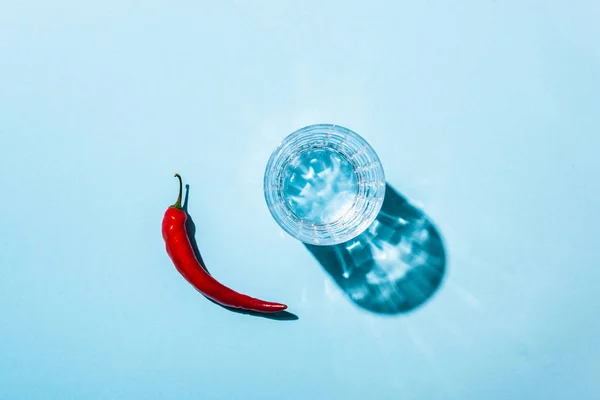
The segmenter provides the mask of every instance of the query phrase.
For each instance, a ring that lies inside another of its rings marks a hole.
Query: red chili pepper
[[[166,244],[166,249],[176,268],[186,280],[205,296],[224,306],[266,313],[276,312],[284,310],[288,307],[283,304],[260,300],[237,292],[223,285],[210,275],[201,265],[195,255],[187,234],[185,224],[187,216],[181,204],[182,198],[182,180],[179,174],[174,174],[179,180],[179,193],[176,203],[168,208],[164,216],[162,224],[162,235]]]

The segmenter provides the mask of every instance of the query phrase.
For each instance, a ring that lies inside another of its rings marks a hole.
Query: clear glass
[[[305,243],[320,245],[331,245],[348,241],[361,234],[375,219],[382,206],[385,194],[385,178],[382,164],[372,147],[361,137],[351,130],[336,125],[320,124],[303,128],[287,136],[271,155],[266,168],[264,179],[264,190],[266,202],[274,219],[288,234]]]

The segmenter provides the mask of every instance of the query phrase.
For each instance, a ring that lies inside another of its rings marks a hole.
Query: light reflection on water
[[[358,192],[357,178],[351,163],[340,154],[329,149],[315,148],[299,154],[284,170],[284,198],[288,206],[293,213],[305,221],[317,224],[329,224],[338,220],[351,209]]]

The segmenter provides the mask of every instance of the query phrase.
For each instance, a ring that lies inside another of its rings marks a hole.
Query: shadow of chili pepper
[[[195,255],[204,270],[210,274],[203,260],[195,238],[196,226],[191,215],[188,213],[188,203],[190,187],[187,183],[185,186],[186,191],[183,205],[183,209],[187,215],[186,224],[186,231]],[[298,316],[288,311],[283,311],[275,313],[262,313],[228,307],[224,306],[205,296],[209,301],[217,305],[234,313],[248,315],[267,319],[283,321],[298,320]]]
[[[387,183],[385,197],[380,213],[370,227],[357,237],[347,242],[330,246],[319,246],[304,244],[339,286],[356,305],[373,313],[390,315],[410,312],[425,303],[438,289],[442,282],[446,267],[446,255],[441,235],[425,213],[414,206]]]

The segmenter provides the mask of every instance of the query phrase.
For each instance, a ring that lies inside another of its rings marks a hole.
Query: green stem
[[[181,177],[177,172],[174,176],[178,178],[179,182],[179,192],[176,203],[173,205],[172,206],[173,208],[180,209],[181,211],[182,207],[182,203],[181,205],[182,199],[182,192],[183,188],[182,179]]]

